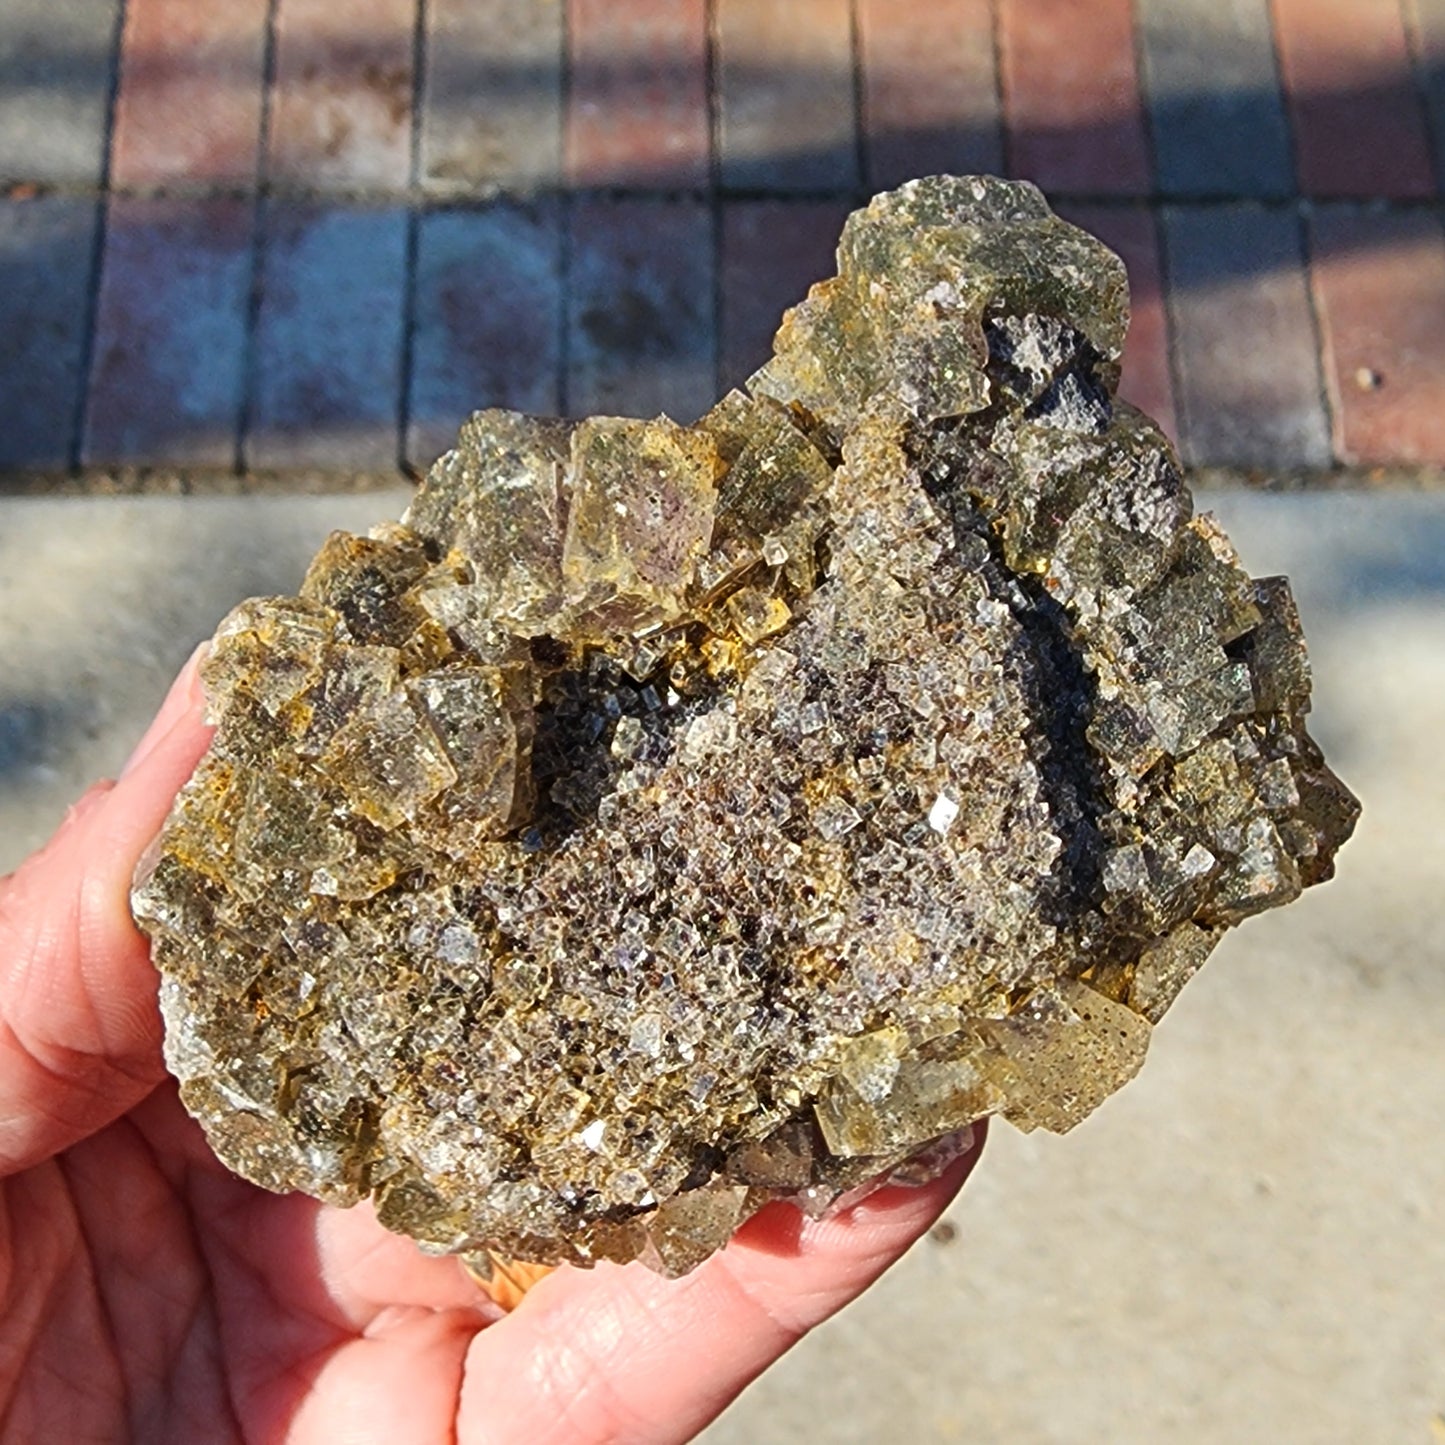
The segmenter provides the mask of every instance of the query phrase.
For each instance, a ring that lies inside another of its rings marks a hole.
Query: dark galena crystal
[[[434,468],[400,524],[328,540],[295,597],[247,602],[222,623],[204,671],[218,734],[137,881],[134,913],[155,941],[171,1071],[222,1160],[258,1184],[346,1204],[373,1195],[384,1222],[433,1248],[575,1263],[641,1257],[671,1273],[692,1268],[770,1198],[817,1208],[991,1112],[1027,1128],[1069,1129],[1135,1073],[1154,1024],[1227,927],[1327,877],[1358,810],[1305,731],[1310,674],[1286,581],[1249,579],[1214,520],[1195,516],[1171,447],[1152,422],[1114,397],[1128,308],[1123,265],[1021,183],[938,177],[880,196],[845,224],[838,271],[785,318],[772,361],[694,426],[603,417],[572,422],[482,411]]]

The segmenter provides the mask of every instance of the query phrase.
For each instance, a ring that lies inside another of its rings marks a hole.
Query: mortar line
[[[252,229],[252,251],[243,353],[242,394],[235,442],[234,469],[238,476],[246,474],[249,443],[254,420],[259,322],[264,288],[264,267],[267,249],[266,231],[270,216],[269,152],[276,64],[278,0],[267,0],[262,67],[262,91],[258,136]]]
[[[1161,309],[1165,331],[1165,364],[1175,411],[1175,430],[1181,434],[1174,440],[1181,453],[1184,447],[1184,418],[1182,360],[1177,343],[1171,279],[1168,268],[1164,208],[1161,203],[1146,200],[1143,205],[1153,240],[1159,275]],[[1140,129],[1146,157],[1147,173],[1151,190],[1159,186],[1158,143],[1155,126],[1153,95],[1138,0],[1130,0],[1130,35],[1141,121]]]
[[[989,0],[990,39],[993,64],[993,80],[999,160],[1003,176],[1012,177],[1012,144],[1005,82],[1003,28],[1000,7],[1004,0]]]
[[[1297,209],[1302,199],[1376,213],[1442,213],[1445,203],[1440,196],[1407,197],[1334,195],[1303,196],[1265,196],[1236,192],[1177,192],[1143,191],[1130,195],[1049,188],[1044,192],[1051,205],[1125,209],[1141,206],[1247,206],[1273,212]],[[472,192],[437,192],[425,186],[381,189],[359,187],[323,189],[284,181],[267,181],[266,192],[272,200],[298,203],[365,206],[410,205],[422,210],[484,210],[500,202],[532,204],[560,197],[561,187],[521,187]],[[102,192],[96,185],[13,180],[8,188],[24,187],[38,197],[63,197],[73,199],[171,199],[197,202],[253,199],[254,189],[244,185],[150,185],[112,186]],[[721,184],[718,189],[724,200],[759,200],[857,204],[870,198],[856,187],[790,187],[786,189]],[[713,187],[602,186],[579,186],[566,193],[585,199],[669,202],[707,202]]]
[[[402,325],[399,364],[397,416],[397,465],[404,475],[415,475],[415,468],[410,460],[410,428],[414,401],[413,386],[416,328],[416,298],[420,229],[419,207],[409,199],[421,189],[422,133],[427,57],[428,0],[415,0],[412,46],[412,80],[409,173],[410,186],[407,203],[404,274],[402,296]]]
[[[571,396],[572,235],[574,195],[567,170],[567,139],[572,103],[572,46],[570,6],[566,0],[558,0],[561,5],[559,96],[559,179],[556,209],[557,243],[556,261],[558,294],[557,318],[556,385],[555,391],[559,415],[570,416]]]
[[[96,208],[77,370],[76,391],[66,452],[68,473],[77,475],[81,469],[86,423],[89,415],[105,251],[109,234],[110,188],[115,118],[120,87],[128,0],[119,0],[112,34],[105,109],[103,116],[98,184],[94,190]]]
[[[1325,438],[1331,459],[1337,461],[1337,410],[1328,374],[1328,360],[1325,352],[1323,324],[1314,279],[1314,262],[1312,240],[1307,220],[1310,203],[1303,195],[1299,170],[1298,137],[1291,92],[1286,84],[1280,39],[1277,8],[1273,0],[1268,0],[1267,12],[1270,50],[1287,138],[1293,185],[1296,241],[1317,368],[1316,389],[1325,425]]]
[[[724,360],[723,333],[724,298],[723,291],[724,243],[724,212],[721,165],[722,122],[720,83],[720,33],[717,0],[706,0],[704,9],[705,27],[705,57],[708,146],[709,203],[713,268],[712,273],[711,315],[713,350],[714,396],[722,392]]]
[[[1413,93],[1424,133],[1427,152],[1437,186],[1445,177],[1445,135],[1438,135],[1427,80],[1428,69],[1423,26],[1418,0],[1399,0],[1399,9],[1408,51]]]
[[[867,196],[873,188],[868,140],[866,95],[862,30],[859,8],[863,0],[850,0],[849,9],[851,84],[853,107],[853,144],[856,179],[855,190]]]

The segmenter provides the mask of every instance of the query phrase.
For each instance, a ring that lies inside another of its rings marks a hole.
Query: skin
[[[366,1205],[343,1211],[259,1190],[220,1166],[163,1071],[155,975],[126,900],[135,865],[209,741],[192,658],[118,782],[96,785],[74,806],[51,842],[0,884],[0,1441],[189,1442],[501,1442],[653,1445],[690,1438],[799,1338],[868,1288],[939,1216],[976,1162],[977,1147],[927,1187],[885,1187],[827,1220],[808,1221],[786,1204],[766,1208],[720,1253],[686,1278],[666,1282],[639,1265],[554,1272],[502,1319],[454,1259],[430,1258],[380,1227]]]

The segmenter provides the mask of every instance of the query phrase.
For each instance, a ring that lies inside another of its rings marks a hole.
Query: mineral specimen
[[[1151,1028],[1227,927],[1327,877],[1358,810],[1304,730],[1310,676],[1286,581],[1249,579],[1214,521],[1195,516],[1171,448],[1150,420],[1113,398],[1128,309],[1123,265],[1098,242],[1055,218],[1031,186],[944,176],[878,197],[844,226],[838,272],[785,317],[772,362],[693,426],[603,417],[574,422],[482,411],[432,471],[400,524],[328,540],[295,597],[246,602],[221,625],[204,671],[218,733],[142,870],[133,903],[161,971],[167,1062],[220,1157],[255,1183],[344,1205],[372,1195],[384,1222],[435,1249],[579,1263],[640,1257],[671,1273],[692,1268],[767,1200],[787,1197],[815,1209],[991,1112],[1026,1128],[1069,1129],[1139,1069]]]

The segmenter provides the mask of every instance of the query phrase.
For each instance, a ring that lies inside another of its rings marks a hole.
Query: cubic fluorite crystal
[[[221,625],[204,671],[218,733],[141,873],[133,903],[162,973],[167,1061],[220,1158],[256,1183],[344,1204],[372,1195],[386,1224],[434,1248],[548,1261],[644,1258],[671,1273],[691,1268],[770,1198],[819,1207],[991,1112],[1027,1128],[1069,1129],[1139,1069],[1151,1028],[1227,927],[1327,877],[1358,810],[1304,730],[1310,675],[1286,581],[1249,579],[1214,521],[1195,516],[1171,447],[1150,420],[1113,398],[1128,312],[1124,267],[1098,241],[1056,219],[1029,185],[936,177],[879,197],[845,224],[838,273],[786,316],[771,363],[693,426],[603,417],[574,422],[482,411],[432,471],[400,524],[328,540],[296,596],[246,602]]]

